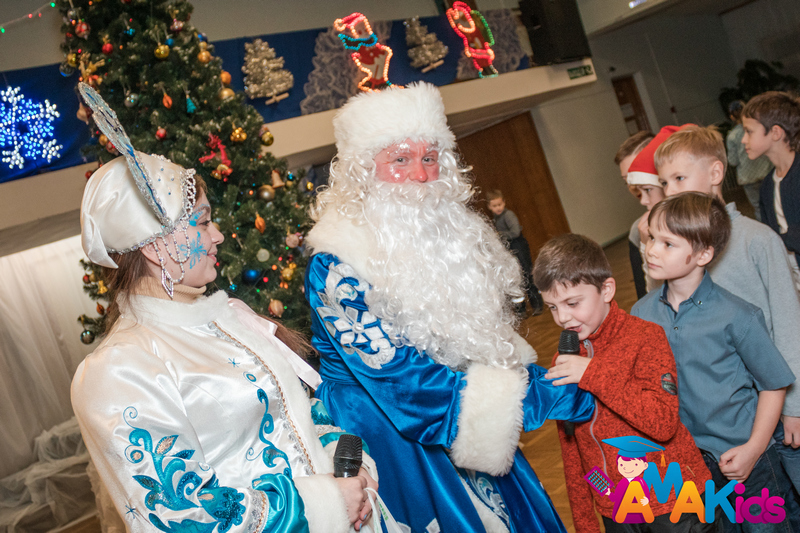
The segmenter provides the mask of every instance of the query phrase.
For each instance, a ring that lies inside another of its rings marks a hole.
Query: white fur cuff
[[[514,347],[514,351],[519,357],[520,363],[524,366],[528,366],[529,364],[536,363],[538,359],[538,354],[530,344],[522,337],[518,333],[514,332],[513,333],[510,340]]]
[[[334,478],[323,475],[299,477],[293,480],[305,507],[305,516],[308,522],[310,533],[343,533],[352,531],[348,519],[344,498]]]
[[[523,420],[522,401],[527,391],[527,375],[517,370],[496,368],[474,363],[467,372],[466,379],[467,385],[462,389],[458,425],[458,433],[451,447],[451,458],[457,466],[494,475],[504,475],[510,471],[518,444]]]

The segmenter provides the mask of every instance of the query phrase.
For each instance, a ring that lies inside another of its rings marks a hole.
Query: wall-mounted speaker
[[[582,23],[576,0],[520,0],[519,5],[522,22],[527,29],[533,53],[532,61],[534,65],[543,65],[568,62],[592,56]]]

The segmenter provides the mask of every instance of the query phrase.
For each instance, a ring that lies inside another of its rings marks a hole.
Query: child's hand
[[[728,479],[743,482],[748,478],[752,471],[756,462],[763,452],[759,450],[748,442],[740,446],[730,449],[721,455],[719,466],[720,470]]]
[[[562,354],[557,357],[557,362],[545,375],[545,379],[554,379],[553,385],[565,385],[575,383],[579,383],[586,369],[591,361],[589,358],[577,355],[570,355]]]
[[[786,416],[781,416],[784,426],[784,437],[783,444],[796,449],[800,446],[800,417]]]

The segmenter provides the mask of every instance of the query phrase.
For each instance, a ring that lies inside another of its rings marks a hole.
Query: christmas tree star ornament
[[[196,196],[195,170],[182,168],[161,156],[149,155],[136,151],[114,112],[98,94],[85,83],[80,83],[79,91],[85,102],[93,111],[93,120],[114,147],[125,157],[115,159],[99,168],[87,182],[81,206],[81,232],[83,249],[93,263],[110,268],[118,267],[109,254],[132,252],[152,243],[158,256],[162,271],[162,286],[172,299],[174,284],[182,281],[185,274],[184,264],[188,259],[188,252],[181,252],[175,233],[180,231],[188,244],[188,220],[192,213]],[[167,270],[161,251],[162,246],[173,261],[180,265],[181,275],[176,281]]]

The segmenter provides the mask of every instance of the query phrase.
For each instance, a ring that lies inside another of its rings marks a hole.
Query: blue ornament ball
[[[167,38],[165,42],[166,45],[172,47],[174,44],[174,39],[172,38]]]
[[[207,40],[207,38],[205,34],[201,33],[199,33],[197,37],[200,42],[206,42]]]
[[[62,76],[67,77],[71,76],[75,71],[76,69],[65,63],[60,65],[59,70]]]
[[[259,280],[260,271],[256,269],[245,269],[242,274],[242,280],[246,283],[253,285]]]

